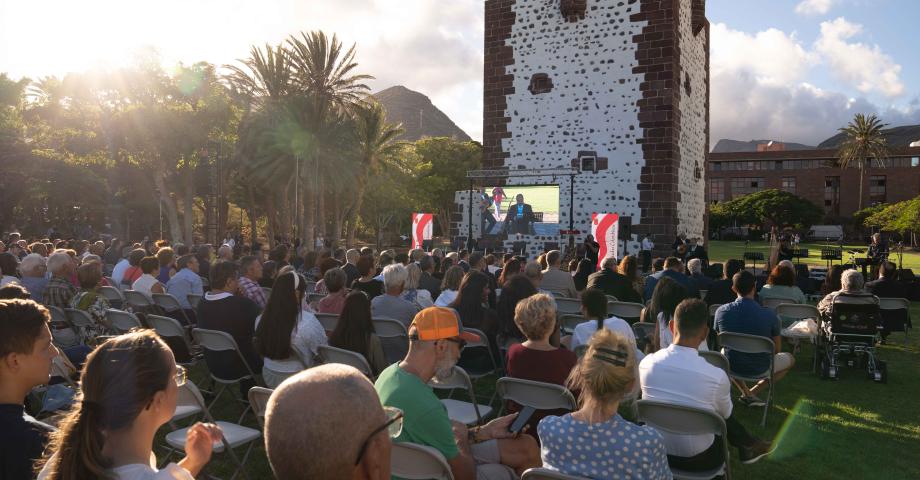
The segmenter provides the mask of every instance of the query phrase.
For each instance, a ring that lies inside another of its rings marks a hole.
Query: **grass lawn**
[[[709,241],[709,255],[712,262],[722,262],[729,259],[743,259],[743,255],[746,251],[763,253],[764,258],[768,260],[770,252],[769,244],[763,241],[751,242],[746,246],[744,241]],[[812,243],[801,243],[800,248],[808,250],[809,257],[797,261],[817,266],[826,266],[826,261],[821,259],[821,248],[839,248],[838,244]],[[903,268],[920,269],[920,252],[915,252],[905,248],[903,254]],[[843,245],[843,261],[848,263],[849,257],[846,251],[854,249],[867,250],[867,245]],[[898,263],[898,257],[893,251],[888,259],[896,264]],[[758,262],[758,268],[763,267],[763,262]],[[865,258],[864,252],[859,258]]]
[[[888,361],[889,379],[888,384],[878,384],[868,379],[862,370],[843,368],[838,381],[823,381],[811,373],[812,349],[805,345],[797,356],[795,368],[778,384],[775,407],[770,410],[765,429],[759,426],[762,409],[748,408],[735,401],[735,415],[754,435],[775,441],[775,454],[754,465],[740,465],[736,450],[731,450],[733,478],[749,479],[807,478],[812,479],[915,479],[920,478],[920,414],[917,407],[920,390],[917,374],[920,370],[920,336],[914,331],[905,347],[903,333],[892,333],[887,344],[878,349],[879,358]],[[715,261],[742,257],[744,242],[713,242],[709,256]],[[255,449],[249,461],[250,479],[272,478],[261,442]],[[215,418],[235,422],[243,409],[226,394],[213,411]],[[231,475],[225,455],[215,455],[209,473],[226,479]],[[480,379],[476,386],[477,395],[487,398],[493,391],[496,377]],[[190,376],[199,386],[206,387],[207,372],[202,363],[191,370]],[[904,255],[905,268],[920,268],[920,255],[912,253]],[[911,307],[912,319],[920,321],[920,303]],[[252,414],[243,422],[258,429]],[[821,251],[809,243],[808,248],[819,257]],[[751,246],[766,252],[767,247],[761,244]],[[809,258],[810,263],[821,264],[820,258]]]

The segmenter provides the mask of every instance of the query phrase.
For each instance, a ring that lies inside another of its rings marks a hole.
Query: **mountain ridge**
[[[449,137],[461,141],[471,141],[471,137],[459,127],[425,95],[401,85],[397,85],[385,89],[371,95],[386,109],[388,123],[402,123],[404,132],[400,139],[406,141],[414,141],[427,137]]]

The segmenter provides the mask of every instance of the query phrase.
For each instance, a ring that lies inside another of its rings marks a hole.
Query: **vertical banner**
[[[412,232],[412,248],[422,248],[423,241],[432,239],[432,228],[433,214],[423,213],[412,213],[412,223],[413,227]]]
[[[613,257],[618,258],[618,229],[619,219],[618,214],[612,213],[592,213],[592,220],[591,233],[599,244],[598,261],[597,269],[600,269],[602,263],[605,258]]]

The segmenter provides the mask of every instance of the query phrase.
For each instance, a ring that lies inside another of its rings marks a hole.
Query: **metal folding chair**
[[[139,292],[128,289],[122,291],[126,305],[134,309],[143,310],[154,304],[146,296]]]
[[[580,315],[582,306],[580,299],[562,298],[557,297],[555,300],[557,311],[557,315],[560,319],[564,315],[569,314]]]
[[[674,479],[699,480],[707,480],[722,474],[726,480],[730,480],[730,471],[729,452],[726,425],[724,419],[712,411],[708,410],[649,400],[638,400],[637,404],[639,421],[643,422],[661,432],[678,435],[696,435],[713,434],[722,438],[722,452],[724,463],[718,467],[706,472],[694,472],[671,468]]]
[[[761,424],[765,426],[767,415],[774,398],[775,393],[774,370],[774,343],[771,339],[761,336],[727,332],[721,332],[718,336],[719,344],[724,348],[746,354],[767,354],[769,358],[769,369],[756,375],[745,375],[735,372],[729,364],[729,376],[738,380],[749,382],[769,381],[769,388]]]
[[[525,471],[521,477],[521,480],[591,480],[584,477],[569,475],[543,468],[532,468]]]
[[[492,412],[492,406],[478,404],[476,395],[470,377],[460,366],[454,366],[451,376],[442,380],[434,378],[428,383],[432,388],[449,390],[448,398],[440,400],[447,410],[450,419],[470,426],[483,424],[483,418],[488,417]],[[463,389],[467,391],[470,401],[466,402],[450,398],[456,389]]]
[[[885,298],[879,297],[879,302],[880,314],[886,331],[891,332],[902,331],[904,334],[904,345],[908,345],[908,331],[912,328],[912,324],[910,316],[910,301],[905,298]],[[892,329],[891,326],[899,326],[900,329]]]
[[[107,309],[105,315],[106,319],[114,330],[120,334],[127,333],[133,329],[138,328],[143,328],[143,326],[137,317],[132,313],[116,309]]]
[[[384,318],[371,318],[376,334],[380,339],[388,365],[390,364],[401,361],[408,352],[408,333],[405,325],[397,320]]]
[[[775,311],[778,306],[785,304],[796,304],[795,300],[790,298],[766,298],[761,301],[762,306],[771,310]]]
[[[361,354],[347,350],[321,344],[318,348],[318,354],[324,364],[331,363],[345,364],[355,368],[371,379],[375,378],[373,372],[366,358]]]
[[[571,392],[563,386],[549,383],[508,377],[501,377],[496,384],[496,392],[502,400],[503,410],[505,402],[509,400],[523,406],[529,406],[538,410],[548,410],[563,409],[571,411],[577,409],[577,403]]]
[[[168,293],[153,293],[153,301],[167,312],[172,313],[179,312],[186,323],[186,325],[194,325],[186,314],[182,306],[174,296]]]
[[[101,295],[107,300],[112,307],[117,309],[121,309],[124,303],[124,298],[121,292],[118,288],[111,286],[101,286],[98,290]]]
[[[256,386],[251,388],[248,393],[249,402],[258,421],[261,428],[264,429],[265,425],[264,422],[267,409],[267,405],[273,390],[263,387]]]
[[[714,366],[723,370],[728,375],[730,375],[730,369],[729,362],[726,356],[719,352],[713,351],[699,351],[698,354],[702,357],[709,363]]]
[[[572,335],[575,329],[578,324],[586,322],[588,320],[580,314],[565,314],[560,316],[559,321],[560,327],[562,334],[567,335]]]
[[[642,310],[646,307],[642,304],[638,303],[614,301],[615,302],[609,302],[607,310],[608,315],[615,316],[624,320],[631,324],[636,323],[640,321]]]
[[[146,316],[146,321],[173,351],[177,363],[182,365],[189,366],[196,364],[200,357],[200,353],[192,344],[191,340],[188,335],[188,330],[173,318],[151,314]]]
[[[406,442],[394,442],[391,451],[391,476],[411,480],[453,480],[451,468],[441,453],[432,447]]]
[[[202,295],[192,294],[188,294],[187,299],[190,305],[193,309],[197,310],[199,304],[203,297]]]
[[[316,313],[315,315],[317,319],[326,331],[330,332],[334,331],[337,325],[339,319],[339,315],[335,314],[323,313]]]
[[[235,340],[229,333],[221,331],[195,328],[192,332],[194,337],[205,352],[205,361],[208,366],[211,377],[220,387],[208,408],[213,406],[229,385],[237,384],[245,380],[250,380],[259,384],[261,383],[259,376],[254,372],[246,361]],[[222,360],[235,359],[239,362],[235,365],[222,362],[215,364],[216,360],[209,360],[208,352],[220,355],[224,352],[234,352],[230,355],[222,356]],[[227,373],[226,377],[220,377],[215,372]],[[247,406],[240,418],[244,417],[249,407]]]

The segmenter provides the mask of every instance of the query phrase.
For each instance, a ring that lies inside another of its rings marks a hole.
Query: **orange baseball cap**
[[[414,318],[410,328],[415,327],[414,334],[409,336],[424,341],[431,341],[458,337],[469,342],[480,342],[480,337],[476,334],[464,331],[462,324],[457,313],[452,308],[438,307],[429,307],[420,311]]]

